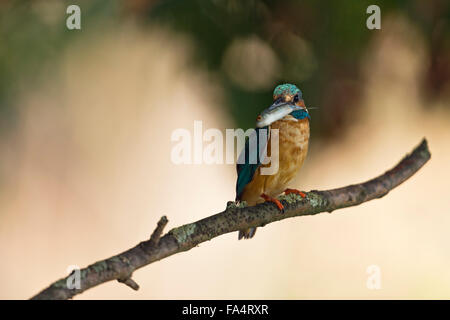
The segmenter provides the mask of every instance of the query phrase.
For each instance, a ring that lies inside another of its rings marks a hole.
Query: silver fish
[[[266,109],[257,117],[256,122],[256,127],[259,128],[267,126],[278,120],[282,119],[284,117],[294,111],[302,109],[301,107],[288,103],[280,103],[278,104],[274,104],[270,106],[270,107]]]

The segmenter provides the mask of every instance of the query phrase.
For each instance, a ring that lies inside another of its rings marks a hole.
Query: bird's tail
[[[257,227],[253,227],[245,230],[241,230],[240,229],[238,238],[240,241],[243,237],[245,239],[249,239],[251,238],[255,235]]]

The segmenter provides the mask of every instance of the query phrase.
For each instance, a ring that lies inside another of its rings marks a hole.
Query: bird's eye
[[[299,96],[297,95],[299,94],[295,95],[293,100],[295,104],[296,103],[299,101]]]

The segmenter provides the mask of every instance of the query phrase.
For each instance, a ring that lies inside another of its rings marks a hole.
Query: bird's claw
[[[296,189],[291,189],[287,188],[289,189],[285,189],[284,194],[286,195],[291,194],[295,194],[299,195],[303,198],[307,197],[306,196],[306,193],[303,192]]]
[[[274,198],[271,197],[263,193],[261,196],[266,202],[273,202],[277,207],[280,211],[282,213],[284,213],[285,212],[284,207],[280,201],[278,199]]]

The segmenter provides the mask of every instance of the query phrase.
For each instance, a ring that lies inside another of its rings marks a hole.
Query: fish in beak
[[[269,125],[276,121],[281,119],[292,112],[296,110],[301,110],[302,108],[290,102],[279,101],[275,101],[271,106],[266,109],[260,114],[256,117],[256,127],[261,128]]]

